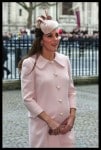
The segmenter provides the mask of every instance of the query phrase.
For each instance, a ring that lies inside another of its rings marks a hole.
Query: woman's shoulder
[[[36,61],[35,60],[36,55],[35,55],[28,57],[23,60],[23,64],[32,64]]]
[[[59,58],[64,59],[69,59],[69,56],[64,54],[58,53],[60,52],[56,52],[56,54]]]
[[[21,72],[23,72],[25,74],[29,74],[33,68],[35,61],[35,56],[33,54],[33,56],[25,58],[23,61],[22,66],[22,68]]]
[[[62,54],[58,52],[57,51],[55,60],[60,64],[63,66],[67,66],[67,65],[69,62],[69,57],[66,55]]]

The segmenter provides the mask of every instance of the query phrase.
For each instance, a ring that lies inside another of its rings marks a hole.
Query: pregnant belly
[[[65,120],[68,116],[70,111],[70,108],[65,105],[64,106],[62,105],[60,106],[56,106],[52,108],[53,107],[46,109],[46,112],[54,119],[60,123],[63,121],[64,121],[64,118]]]

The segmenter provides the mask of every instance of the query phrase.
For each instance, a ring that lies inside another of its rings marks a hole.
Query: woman
[[[74,147],[74,134],[73,127],[75,119],[76,111],[75,95],[76,95],[75,89],[72,80],[70,64],[69,58],[63,55],[56,52],[58,48],[60,39],[58,31],[58,25],[57,21],[53,21],[50,16],[49,17],[46,13],[46,17],[42,16],[37,18],[36,30],[35,31],[36,38],[31,49],[28,54],[28,56],[19,63],[19,68],[21,71],[21,86],[22,96],[24,103],[28,110],[29,114],[29,143],[30,147],[39,147],[37,148],[44,147]]]

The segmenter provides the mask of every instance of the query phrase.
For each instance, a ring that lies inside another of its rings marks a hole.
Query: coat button
[[[62,99],[57,100],[60,102],[62,102]]]
[[[61,111],[60,115],[63,116],[63,113]]]
[[[60,86],[58,85],[55,87],[58,89],[60,89]]]
[[[53,73],[53,74],[56,78],[58,75],[57,73]]]

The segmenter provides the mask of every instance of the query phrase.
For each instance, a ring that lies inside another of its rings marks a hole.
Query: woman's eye
[[[57,37],[60,35],[57,33],[56,36]]]
[[[50,38],[51,38],[55,36],[56,37],[58,37],[60,35],[57,33],[54,35],[50,34],[46,36]]]
[[[52,37],[52,35],[48,35],[47,37]]]

